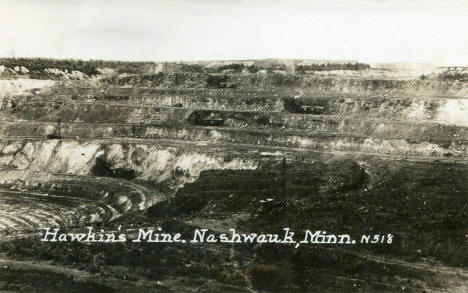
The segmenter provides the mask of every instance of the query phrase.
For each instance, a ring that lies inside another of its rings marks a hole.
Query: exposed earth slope
[[[275,60],[191,63],[140,63],[2,59],[0,92],[0,290],[19,292],[241,292],[468,292],[468,286],[468,75],[464,69],[433,68],[425,73],[356,63],[330,64],[297,60]],[[307,229],[351,234],[356,240],[362,235],[393,235],[393,243],[345,245],[319,245],[211,244],[200,245],[123,243],[99,244],[40,242],[42,227],[57,227],[68,232],[86,231],[88,225],[107,230],[161,227],[166,231],[190,235],[195,228],[206,228],[215,233],[228,232],[231,228],[248,233],[281,233],[286,226],[300,234]]]

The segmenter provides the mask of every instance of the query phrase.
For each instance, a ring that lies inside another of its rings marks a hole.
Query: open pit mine
[[[0,292],[391,292],[468,292],[468,71],[463,68],[446,68],[350,63],[310,62],[306,60],[275,60],[175,63],[83,61],[39,59],[0,59]],[[325,241],[298,245],[266,242],[244,243],[161,243],[133,242],[141,229],[158,229],[191,240],[194,231],[205,229],[215,238],[232,232],[283,235],[286,227],[301,240],[320,230],[335,235],[348,235],[357,243],[344,245]],[[61,234],[88,233],[89,227],[104,233],[126,233],[126,242],[42,241],[45,229],[59,229]]]

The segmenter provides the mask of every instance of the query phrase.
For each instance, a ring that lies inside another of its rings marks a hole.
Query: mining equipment
[[[206,116],[201,114],[197,111],[195,111],[189,116],[188,120],[192,123],[196,125],[205,126],[220,126],[224,123],[224,119],[221,115],[217,113],[211,112],[207,115]]]
[[[237,86],[237,84],[232,82],[221,82],[220,85],[221,88],[236,88]]]
[[[211,112],[208,116],[202,119],[202,124],[208,126],[219,126],[223,124],[224,123],[224,119],[218,114]]]
[[[302,108],[301,109],[302,113],[309,114],[314,114],[319,115],[324,113],[324,107],[316,106],[310,106],[304,105],[300,107]]]
[[[61,122],[60,118],[57,122],[57,126],[54,132],[54,133],[46,135],[47,139],[62,139],[63,137],[61,135]]]

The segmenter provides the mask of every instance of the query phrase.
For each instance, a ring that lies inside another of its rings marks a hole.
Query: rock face
[[[60,69],[46,67],[45,72],[18,64],[18,70],[3,69],[3,77],[17,79],[1,81],[0,108],[0,252],[21,261],[10,264],[19,269],[25,265],[22,260],[39,262],[35,267],[37,286],[47,286],[51,283],[37,281],[50,272],[70,276],[85,274],[87,279],[78,285],[72,281],[57,285],[56,292],[79,292],[79,287],[116,292],[189,291],[189,283],[198,282],[202,291],[335,292],[463,292],[468,290],[467,230],[468,134],[468,83],[437,72],[421,78],[397,71],[393,77],[368,67],[323,73],[293,73],[288,62],[288,70],[265,68],[253,61],[243,65],[189,64],[106,64],[96,70],[94,62],[77,73],[59,62]],[[260,233],[280,233],[287,226],[302,237],[305,230],[346,233],[359,240],[364,236],[394,237],[393,245],[384,245],[386,238],[374,245],[328,246],[229,245],[209,244],[199,247],[172,245],[157,247],[123,243],[113,246],[61,243],[51,249],[33,237],[42,226],[59,227],[68,231],[81,231],[90,224],[106,228],[162,225],[169,231],[190,234],[194,228],[207,228],[219,234],[235,227],[238,231]],[[23,280],[20,287],[9,269],[0,275],[0,289],[26,291],[34,286],[34,281]],[[40,264],[46,260],[55,260],[57,267]],[[95,270],[103,270],[101,278],[91,275]],[[70,266],[87,272],[62,269]]]

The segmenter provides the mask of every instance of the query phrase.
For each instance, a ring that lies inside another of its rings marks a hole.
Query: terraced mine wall
[[[155,76],[132,76],[110,82],[103,79],[100,87],[52,87],[38,93],[20,94],[11,93],[4,95],[1,107],[2,114],[0,132],[5,141],[1,151],[3,165],[26,170],[33,168],[31,158],[35,156],[46,157],[50,161],[69,152],[84,154],[76,157],[76,162],[40,166],[53,172],[92,176],[91,170],[99,156],[88,157],[87,151],[90,146],[105,153],[108,145],[114,142],[123,148],[127,144],[136,145],[144,141],[154,144],[175,142],[220,145],[225,149],[235,145],[248,145],[253,147],[292,148],[298,151],[360,153],[417,159],[464,158],[467,154],[467,129],[468,105],[463,98],[466,90],[465,83],[416,80],[381,80],[338,77],[319,77],[304,75],[265,74],[220,75],[192,74],[159,74]],[[107,170],[102,171],[104,176],[117,175],[133,179],[163,182],[167,177],[157,172],[151,177],[146,177],[142,167],[125,163],[121,157],[119,163],[104,161]],[[14,145],[26,146],[27,151],[33,143],[35,152],[26,156]],[[226,88],[212,80],[234,83],[234,87]],[[38,150],[50,148],[55,149],[51,154],[34,153]],[[150,163],[156,165],[167,167],[167,163]],[[192,164],[183,172],[191,172]]]
[[[267,130],[261,131],[254,131],[247,129],[213,128],[199,127],[150,126],[112,125],[101,124],[97,125],[81,123],[79,124],[62,124],[62,135],[69,138],[74,138],[79,142],[84,139],[136,138],[141,139],[151,139],[156,144],[158,139],[167,140],[204,141],[228,144],[232,143],[299,148],[315,151],[335,151],[366,152],[376,154],[389,154],[402,156],[463,157],[467,155],[467,140],[434,139],[426,142],[424,129],[414,127],[414,138],[390,137],[384,134],[375,136],[367,136],[350,133],[346,134],[319,132],[305,134],[299,131],[281,131],[274,134]],[[14,125],[8,124],[8,129],[1,132],[5,135],[12,138],[18,135],[29,137],[42,137],[54,131],[57,124],[24,124]],[[402,127],[398,124],[394,127]]]
[[[3,140],[0,144],[0,192],[3,196],[0,205],[6,193],[11,202],[17,196],[30,198],[29,206],[24,206],[24,201],[18,201],[19,207],[6,208],[0,212],[0,231],[7,231],[12,236],[27,232],[34,232],[45,226],[77,227],[92,223],[115,221],[130,214],[143,211],[157,203],[174,196],[178,189],[187,183],[195,181],[203,170],[218,169],[254,169],[258,167],[260,155],[258,153],[247,155],[243,152],[220,153],[215,150],[210,151],[206,149],[194,147],[190,149],[180,146],[158,144],[102,142],[92,141],[85,142],[71,141],[14,140],[10,141]]]
[[[2,107],[5,112],[14,112],[18,115],[37,115],[30,118],[34,119],[45,118],[54,112],[59,113],[64,110],[67,115],[74,111],[84,112],[76,115],[100,115],[99,110],[104,114],[112,114],[118,117],[122,110],[126,116],[130,110],[134,112],[134,116],[138,116],[140,111],[146,119],[153,113],[157,115],[159,107],[170,107],[174,108],[237,111],[259,111],[310,114],[301,107],[320,107],[320,115],[342,115],[346,117],[371,118],[380,118],[392,120],[412,120],[416,121],[425,120],[448,125],[452,124],[467,126],[468,106],[466,100],[455,96],[436,96],[432,95],[420,96],[378,97],[361,97],[353,95],[307,96],[294,95],[268,96],[268,93],[264,93],[260,96],[243,92],[232,91],[227,98],[226,92],[222,90],[217,93],[213,91],[199,92],[194,97],[185,92],[182,96],[166,96],[162,93],[152,96],[125,96],[117,101],[112,101],[108,95],[101,95],[87,96],[76,101],[67,95],[49,96],[29,96],[17,98],[13,97],[5,98]],[[119,106],[127,105],[127,109],[119,110]]]
[[[446,81],[411,79],[387,79],[339,76],[323,77],[312,75],[272,73],[268,74],[219,74],[215,75],[205,74],[173,74],[161,73],[156,75],[138,76],[131,76],[107,81],[111,85],[119,87],[158,88],[224,88],[226,83],[233,84],[236,89],[259,91],[271,89],[280,90],[302,90],[306,93],[352,93],[368,95],[406,95],[423,95],[427,94],[464,97],[467,92],[466,83],[457,81]],[[118,93],[125,91],[134,93],[140,90],[124,89]]]
[[[325,99],[293,100],[294,108],[290,105],[283,107],[281,111],[270,111],[258,105],[251,105],[262,110],[241,111],[234,109],[173,107],[126,104],[106,104],[86,102],[78,103],[54,102],[35,102],[17,101],[3,106],[3,120],[25,120],[51,122],[61,120],[65,122],[94,122],[148,124],[156,123],[163,124],[185,124],[192,113],[198,113],[203,118],[214,112],[224,120],[223,125],[241,127],[243,123],[247,127],[278,127],[307,129],[310,125],[319,120],[324,121],[329,120],[344,121],[349,118],[365,122],[372,121],[391,123],[398,121],[412,123],[421,123],[426,120],[429,124],[437,124],[448,127],[465,126],[467,122],[465,117],[468,113],[468,107],[463,99],[427,100],[419,100],[413,101],[409,99],[388,101],[388,99],[375,100],[369,99],[361,100],[353,99],[334,101],[330,99]],[[301,106],[298,105],[319,106],[323,108],[323,113],[319,115],[307,113],[290,113]],[[290,100],[282,100],[281,104],[291,104]]]
[[[2,109],[4,122],[0,130],[5,137],[28,137],[43,138],[54,133],[60,120],[63,137],[76,139],[127,138],[207,141],[222,143],[235,143],[300,148],[321,151],[350,151],[407,156],[461,157],[466,154],[466,126],[468,114],[468,105],[463,98],[430,96],[426,97],[359,97],[347,94],[312,97],[275,94],[269,99],[268,92],[252,92],[234,89],[208,90],[157,90],[139,89],[146,94],[142,96],[133,95],[114,97],[110,93],[121,90],[128,93],[128,89],[114,89],[104,93],[73,98],[65,94],[49,95],[12,96],[5,99]],[[209,126],[210,115],[215,115],[219,121],[216,126]],[[322,114],[311,114],[306,111],[318,107]],[[179,101],[192,101],[187,104],[174,102],[174,97]],[[112,97],[121,102],[112,102]]]
[[[200,171],[207,169],[247,169],[254,168],[259,164],[252,160],[253,155],[246,156],[237,154],[234,150],[231,155],[195,148],[188,150],[179,147],[153,144],[131,143],[118,143],[89,141],[51,140],[47,141],[37,140],[18,140],[8,141],[2,140],[1,145],[1,165],[14,165],[19,170],[26,170],[43,171],[47,173],[78,175],[92,175],[98,158],[106,162],[108,168],[117,169],[134,170],[136,179],[159,182],[172,178],[178,172],[182,172],[184,179],[188,181],[196,179]]]
[[[130,284],[141,289],[142,283],[160,289],[159,280],[187,288],[181,283],[194,281],[187,275],[196,274],[202,288],[217,291],[337,292],[345,291],[392,292],[403,290],[410,292],[461,292],[468,287],[466,269],[466,203],[468,118],[467,86],[464,82],[413,80],[393,80],[287,74],[164,74],[120,77],[88,81],[95,86],[82,88],[82,83],[63,83],[42,90],[13,91],[3,95],[0,112],[0,204],[8,208],[0,210],[0,233],[14,244],[0,246],[0,252],[22,259],[42,261],[56,260],[57,264],[89,270],[88,266],[100,252],[107,255],[107,263],[98,268],[109,275],[142,280]],[[392,247],[383,245],[336,248],[260,246],[199,247],[115,245],[110,249],[92,245],[47,246],[39,241],[25,239],[43,226],[56,226],[77,230],[88,224],[110,226],[135,223],[145,226],[159,224],[176,232],[204,226],[220,233],[233,226],[243,231],[274,232],[288,226],[294,229],[335,229],[339,232],[374,234],[394,233],[397,240]],[[218,258],[227,265],[217,266]],[[31,249],[17,249],[22,245]]]

